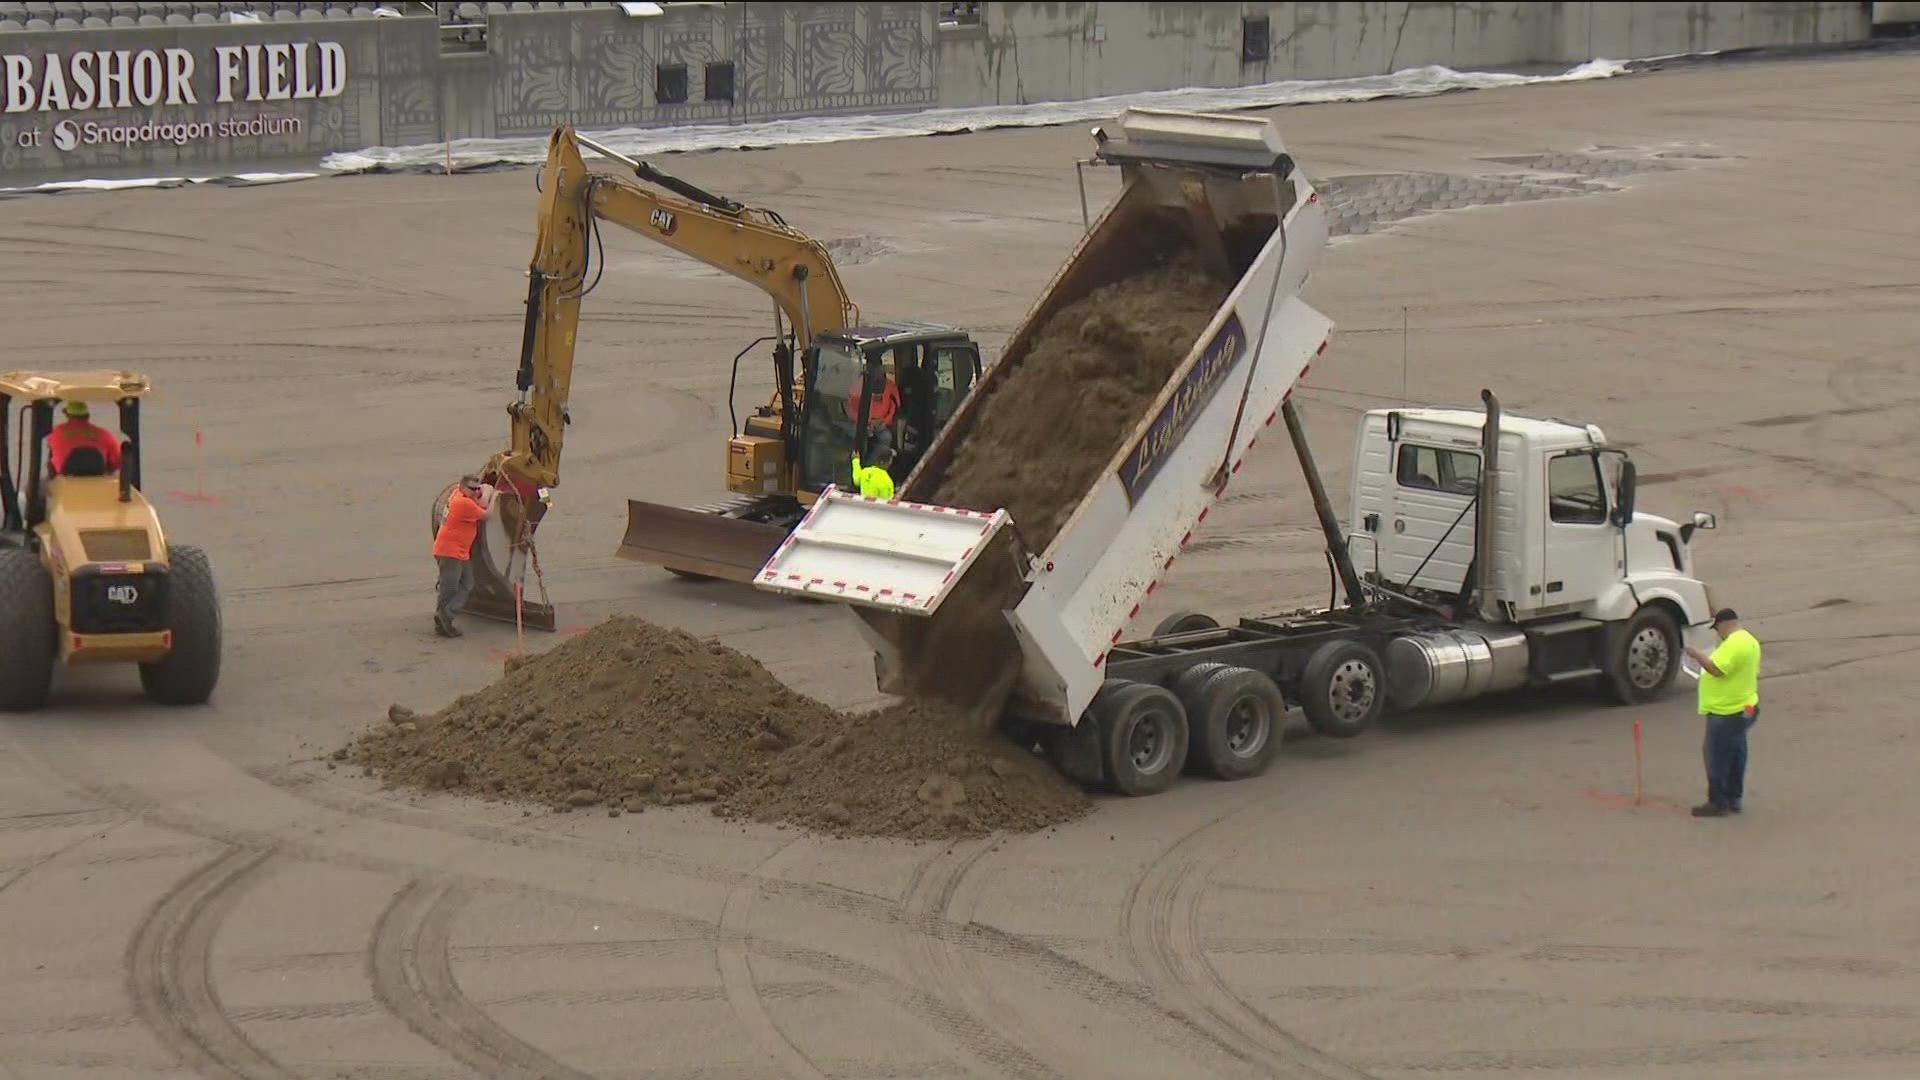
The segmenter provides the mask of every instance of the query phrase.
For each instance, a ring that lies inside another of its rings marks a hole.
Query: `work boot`
[[[1694,817],[1713,817],[1724,816],[1729,813],[1728,808],[1709,802],[1694,806],[1691,812]]]
[[[451,625],[451,620],[436,611],[434,618],[434,628],[436,636],[447,638],[456,637],[457,633]]]

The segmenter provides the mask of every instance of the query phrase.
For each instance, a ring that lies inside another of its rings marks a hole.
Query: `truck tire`
[[[1197,630],[1216,629],[1219,625],[1217,621],[1204,613],[1185,611],[1180,611],[1163,618],[1155,627],[1152,636],[1156,637]]]
[[[1602,685],[1606,698],[1619,705],[1639,704],[1654,700],[1667,690],[1677,675],[1682,654],[1679,629],[1672,615],[1662,607],[1647,605],[1642,607],[1610,638]]]
[[[1210,660],[1183,670],[1170,681],[1169,688],[1180,700],[1189,717],[1190,736],[1187,758],[1182,770],[1188,774],[1199,775],[1208,773],[1201,756],[1197,751],[1200,735],[1194,720],[1202,711],[1203,702],[1202,689],[1210,678],[1218,672],[1232,669],[1233,665]]]
[[[1128,797],[1157,794],[1171,786],[1186,760],[1189,737],[1188,718],[1177,696],[1160,686],[1146,683],[1122,683],[1104,690],[1095,707],[1108,783],[1114,792]]]
[[[1312,653],[1303,669],[1299,690],[1302,708],[1311,727],[1320,735],[1337,738],[1350,738],[1360,734],[1377,721],[1384,709],[1387,696],[1384,664],[1373,649],[1358,640],[1337,640],[1324,643]]]
[[[52,580],[36,553],[25,549],[0,549],[0,707],[10,711],[27,711],[44,707],[49,697],[58,645]]]
[[[150,700],[163,705],[192,705],[207,702],[217,684],[222,660],[222,616],[210,563],[200,548],[183,545],[168,545],[169,568],[166,627],[172,632],[171,652],[162,660],[139,665],[142,684]]]
[[[1210,674],[1198,689],[1198,706],[1187,704],[1190,730],[1189,761],[1215,778],[1226,781],[1246,779],[1264,772],[1279,744],[1287,707],[1281,691],[1272,679],[1259,671],[1242,667],[1228,667]]]

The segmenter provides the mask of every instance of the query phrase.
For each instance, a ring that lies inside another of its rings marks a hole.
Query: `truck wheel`
[[[171,652],[162,660],[140,665],[140,678],[149,699],[164,705],[199,705],[209,699],[217,683],[221,665],[222,643],[222,617],[210,564],[204,552],[193,546],[170,545],[166,625],[172,634]]]
[[[1201,691],[1209,678],[1221,671],[1232,670],[1234,666],[1216,661],[1197,664],[1182,671],[1172,679],[1169,688],[1181,702],[1189,718],[1190,738],[1187,758],[1182,770],[1189,774],[1199,775],[1207,772],[1202,754],[1197,751],[1201,737],[1195,718],[1202,714],[1204,701]]]
[[[1163,618],[1155,627],[1152,636],[1157,637],[1173,634],[1198,630],[1214,629],[1219,626],[1218,622],[1208,615],[1196,612],[1180,611]]]
[[[1258,671],[1242,667],[1228,667],[1210,674],[1198,691],[1198,707],[1187,706],[1190,726],[1189,760],[1219,780],[1240,780],[1263,773],[1278,745],[1287,705],[1275,681]]]
[[[1361,642],[1348,640],[1326,642],[1312,653],[1303,670],[1300,685],[1301,705],[1310,725],[1321,735],[1338,738],[1351,738],[1363,732],[1380,717],[1386,702],[1386,686],[1383,663],[1375,651]]]
[[[44,707],[49,697],[57,648],[52,579],[34,552],[21,549],[0,549],[0,707],[12,711],[27,711]]]
[[[1170,787],[1186,760],[1189,736],[1187,715],[1178,698],[1159,685],[1139,683],[1119,685],[1095,705],[1109,784],[1116,793],[1127,796],[1155,795]]]
[[[1609,699],[1622,706],[1652,701],[1666,691],[1678,672],[1681,653],[1679,632],[1672,615],[1661,607],[1643,606],[1611,639],[1603,687]]]

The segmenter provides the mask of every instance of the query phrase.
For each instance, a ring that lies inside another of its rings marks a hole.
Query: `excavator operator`
[[[901,392],[893,376],[887,373],[883,386],[876,387],[869,403],[869,433],[875,434],[875,445],[890,446],[892,442],[892,427],[901,403]],[[847,398],[846,411],[849,420],[857,424],[862,386],[857,382]]]
[[[65,401],[63,411],[67,419],[53,428],[47,437],[50,470],[56,475],[68,475],[68,459],[76,450],[91,449],[98,451],[106,474],[117,473],[121,463],[120,442],[107,430],[92,424],[88,404],[79,400]],[[94,472],[83,465],[82,473]]]

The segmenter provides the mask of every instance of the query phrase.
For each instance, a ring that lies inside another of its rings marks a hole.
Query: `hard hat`
[[[90,416],[89,408],[86,402],[79,400],[69,400],[64,403],[64,412],[67,417],[84,419]]]

